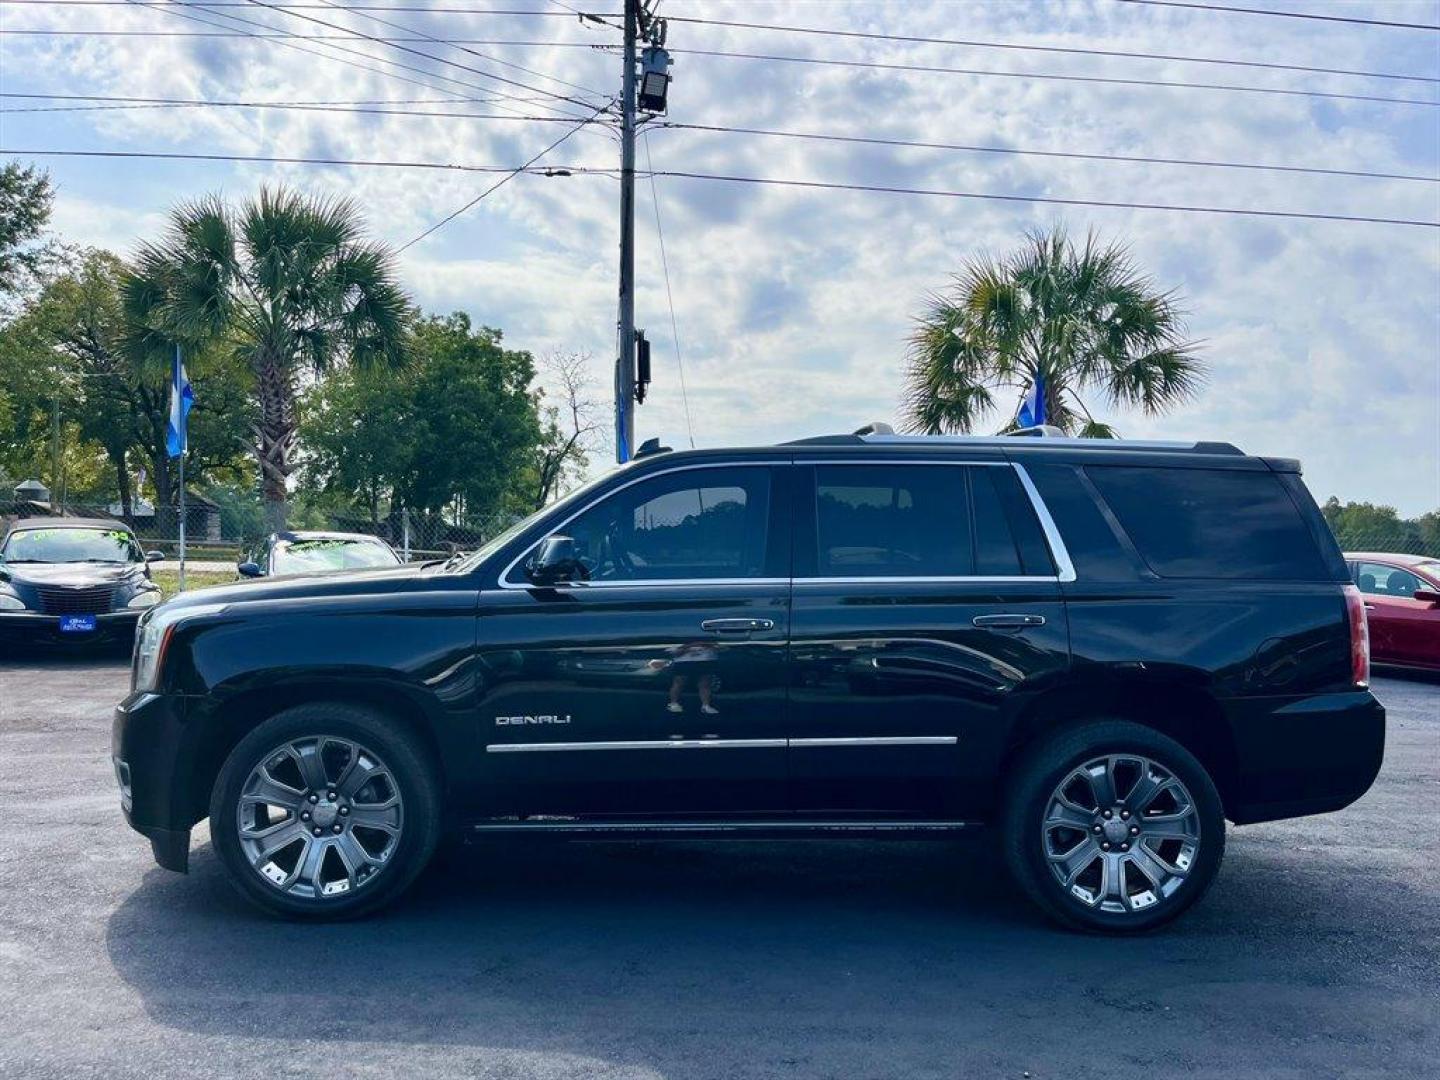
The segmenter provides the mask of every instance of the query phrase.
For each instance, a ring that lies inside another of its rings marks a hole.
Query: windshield
[[[535,523],[538,518],[551,512],[578,502],[588,495],[612,474],[607,472],[576,489],[557,501],[529,514],[486,542],[460,562],[456,568],[458,572],[469,572]]]
[[[400,565],[400,560],[388,546],[380,542],[345,538],[319,538],[277,542],[272,553],[272,574],[282,574],[339,570]]]
[[[88,562],[129,563],[142,561],[142,556],[131,535],[122,530],[75,528],[39,528],[18,530],[11,534],[0,554],[8,562],[71,563]]]

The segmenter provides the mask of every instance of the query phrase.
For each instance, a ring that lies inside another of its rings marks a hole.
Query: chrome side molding
[[[628,750],[798,748],[836,747],[915,746],[938,746],[957,745],[957,736],[876,736],[872,737],[849,737],[726,739],[718,738],[560,742],[493,743],[486,746],[486,753]]]

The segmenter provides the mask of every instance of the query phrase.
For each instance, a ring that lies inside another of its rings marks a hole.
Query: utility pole
[[[623,70],[621,112],[621,208],[618,325],[615,376],[615,430],[617,463],[628,462],[634,451],[634,412],[637,401],[637,339],[634,314],[634,280],[635,272],[634,227],[635,144],[638,112],[643,111],[649,116],[666,112],[670,58],[664,47],[666,31],[665,19],[656,19],[642,0],[624,0]],[[643,58],[636,54],[641,38],[647,42]]]
[[[621,210],[617,355],[615,371],[616,461],[622,464],[629,460],[633,452],[635,403],[633,365],[635,333],[634,316],[634,181],[636,122],[636,86],[637,44],[641,14],[641,0],[624,0],[623,67],[621,114]]]

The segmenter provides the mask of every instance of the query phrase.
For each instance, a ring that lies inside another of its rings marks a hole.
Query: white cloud
[[[1160,285],[1180,289],[1212,370],[1202,398],[1165,420],[1113,416],[1124,433],[1229,439],[1250,450],[1303,457],[1315,494],[1388,501],[1411,514],[1440,504],[1440,237],[1435,230],[771,188],[663,178],[658,185],[696,438],[701,445],[786,439],[895,414],[911,320],[968,256],[1011,247],[1024,230],[1057,222],[1127,240]],[[670,120],[1015,147],[1437,174],[1440,139],[1436,108],[1217,91],[1181,90],[727,59],[677,52]],[[1437,184],[831,144],[701,132],[657,131],[649,138],[656,168],[1106,200],[1298,210],[1437,220]],[[406,281],[427,308],[463,308],[520,347],[589,349],[602,359],[613,350],[616,184],[608,177],[518,178],[402,257]],[[1440,76],[1425,34],[1147,7],[1092,0],[1035,4],[666,2],[665,13],[994,41],[1161,53]],[[269,110],[172,109],[5,115],[0,139],[7,148],[74,147],[517,165],[564,130],[553,124]],[[6,38],[0,38],[5,91],[311,101],[435,98],[441,93],[267,43],[211,38]],[[154,230],[172,201],[218,187],[239,196],[269,178],[358,199],[378,236],[399,245],[482,190],[494,177],[453,172],[48,159],[62,188],[56,223],[69,239],[127,249]],[[782,34],[672,23],[672,46],[963,68],[1286,87],[1434,100],[1434,84],[1242,68]],[[639,427],[683,446],[684,423],[648,184],[640,182],[637,313],[655,345],[657,380]],[[431,33],[487,39],[612,43],[618,35],[562,19],[401,13],[392,19]],[[471,47],[608,95],[619,77],[615,55],[584,48]],[[7,27],[208,29],[150,8],[7,8]],[[529,97],[529,92],[365,41],[346,46],[430,72],[389,71],[463,93],[460,81]],[[552,156],[557,163],[615,166],[616,144],[594,128],[577,134]],[[562,93],[571,90],[436,44],[410,47]],[[1333,4],[1335,10],[1434,17],[1434,4]],[[233,13],[298,32],[331,32],[260,6]],[[392,32],[353,13],[306,12],[377,35]]]

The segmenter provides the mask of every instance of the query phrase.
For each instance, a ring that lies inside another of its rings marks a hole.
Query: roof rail
[[[871,424],[854,433],[816,436],[791,441],[782,445],[799,446],[842,445],[939,446],[988,446],[1016,448],[1016,438],[1031,439],[1042,445],[1084,450],[1105,451],[1149,450],[1154,451],[1177,451],[1232,456],[1244,456],[1244,452],[1231,443],[1218,441],[1142,440],[1070,437],[1049,426],[1022,429],[998,436],[945,434],[937,435],[897,434],[892,430],[871,431]]]

